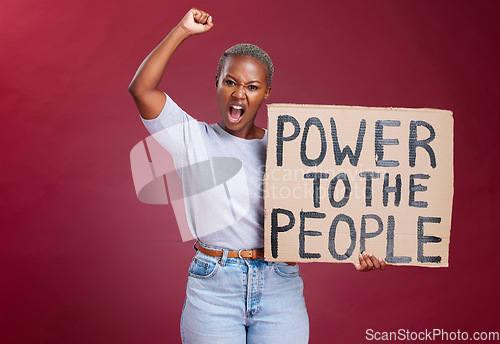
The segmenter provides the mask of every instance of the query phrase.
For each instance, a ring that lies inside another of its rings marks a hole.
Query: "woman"
[[[157,88],[170,58],[178,46],[190,36],[205,33],[213,27],[212,16],[202,11],[192,8],[181,21],[141,64],[129,88],[147,128],[172,155],[181,177],[185,194],[199,183],[199,177],[193,178],[193,171],[184,168],[217,157],[232,158],[240,162],[243,176],[236,185],[224,184],[226,194],[206,199],[204,203],[185,202],[189,225],[199,240],[198,250],[190,265],[185,304],[181,320],[181,336],[184,343],[307,343],[309,333],[308,318],[303,295],[303,285],[298,266],[293,263],[271,263],[263,260],[263,209],[262,184],[268,131],[256,126],[254,121],[260,107],[270,94],[274,67],[268,55],[255,45],[243,44],[228,49],[221,58],[216,77],[217,100],[221,118],[220,123],[208,124],[197,121],[182,110],[164,93]],[[385,262],[365,253],[356,268],[361,271],[385,268]],[[227,226],[220,230],[211,228],[212,218],[223,219]]]

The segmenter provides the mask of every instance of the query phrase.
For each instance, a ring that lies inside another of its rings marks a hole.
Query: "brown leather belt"
[[[264,259],[264,250],[260,249],[254,249],[250,250],[228,251],[227,258],[235,258],[258,259]],[[207,255],[217,257],[223,257],[223,250],[214,250],[206,248],[198,244],[197,249],[201,252]],[[290,262],[286,263],[294,267],[297,263]]]
[[[264,258],[264,250],[260,249],[255,249],[251,250],[228,251],[227,258],[242,258],[253,259]],[[219,257],[223,257],[223,251],[219,250],[214,250],[206,248],[198,244],[198,250],[203,253],[210,256]]]

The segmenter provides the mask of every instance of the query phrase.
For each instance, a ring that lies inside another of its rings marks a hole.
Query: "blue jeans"
[[[299,272],[298,265],[292,266],[285,263],[277,263],[267,262],[262,259],[251,260],[238,258],[214,257],[206,255],[198,251],[190,264],[188,281],[186,289],[186,298],[181,319],[181,335],[183,343],[188,344],[216,343],[221,344],[247,344],[285,343],[303,344],[308,342],[309,332],[309,322],[303,294],[303,282]]]

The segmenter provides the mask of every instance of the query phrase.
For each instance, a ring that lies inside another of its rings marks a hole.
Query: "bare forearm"
[[[164,74],[167,65],[173,54],[177,48],[184,40],[190,36],[188,32],[185,29],[178,25],[172,29],[172,30],[158,46],[147,56],[138,69],[129,87],[129,90],[133,97],[139,96],[142,93],[151,92],[157,88]]]
[[[192,8],[184,17],[181,21],[166,37],[148,56],[142,63],[129,86],[129,90],[142,117],[146,119],[152,119],[158,116],[165,103],[165,95],[157,88],[160,82],[170,59],[178,46],[187,38],[190,36],[207,32],[213,26],[212,17],[204,11]]]

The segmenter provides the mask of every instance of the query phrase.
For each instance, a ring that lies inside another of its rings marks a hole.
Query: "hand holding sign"
[[[364,272],[371,271],[376,269],[385,270],[386,268],[386,262],[380,258],[377,258],[373,255],[365,252],[361,254],[359,254],[359,264],[355,264],[356,269],[359,271]]]

